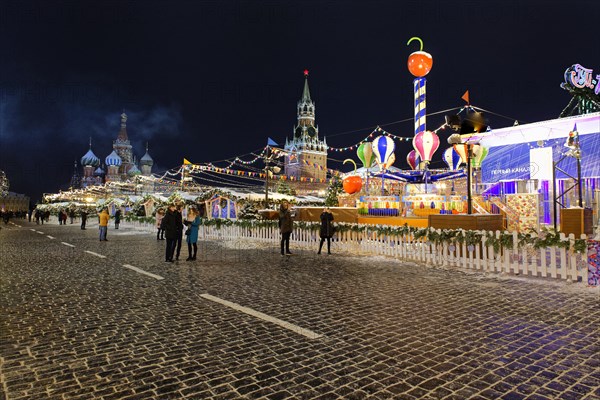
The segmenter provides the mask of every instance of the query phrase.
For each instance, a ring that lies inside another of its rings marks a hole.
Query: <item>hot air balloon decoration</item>
[[[386,164],[388,160],[394,153],[395,147],[395,143],[390,137],[382,135],[378,137],[373,141],[372,146],[373,153],[375,156],[375,160],[379,166],[382,170],[386,168]]]
[[[395,153],[392,153],[388,159],[387,160],[384,166],[384,169],[388,169],[394,164],[396,160]]]
[[[362,180],[360,176],[356,175],[352,175],[344,178],[342,183],[344,191],[348,194],[352,194],[356,193],[360,191],[362,187]],[[357,166],[353,159],[347,159],[342,163],[351,162],[354,166],[354,173],[356,173]]]
[[[418,153],[414,150],[411,150],[408,154],[406,158],[408,164],[411,168],[413,170],[417,169],[419,165],[420,161],[420,157]]]
[[[413,137],[413,147],[419,154],[421,160],[427,164],[431,161],[433,155],[437,150],[439,146],[439,138],[436,133],[429,131],[422,131]]]
[[[357,155],[362,163],[364,168],[368,168],[372,167],[375,162],[375,159],[373,154],[372,145],[370,142],[364,142],[359,145],[357,151]]]
[[[460,156],[455,150],[453,147],[449,147],[444,151],[443,158],[444,161],[448,166],[451,170],[457,170],[462,161]]]
[[[482,168],[481,167],[482,163],[486,157],[489,151],[489,149],[483,146],[479,145],[474,145],[473,147],[471,161],[471,166],[476,169]]]

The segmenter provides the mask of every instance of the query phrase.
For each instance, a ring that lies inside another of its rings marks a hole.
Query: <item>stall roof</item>
[[[491,148],[492,147],[540,141],[546,141],[559,138],[566,138],[576,124],[579,135],[600,134],[600,112],[576,116],[544,121],[496,129],[480,134],[469,136],[469,140],[476,143],[478,142],[485,147]]]

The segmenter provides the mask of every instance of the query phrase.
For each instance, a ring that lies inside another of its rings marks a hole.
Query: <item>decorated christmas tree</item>
[[[338,206],[339,203],[338,198],[338,194],[343,193],[343,185],[342,180],[338,174],[333,175],[327,190],[327,195],[325,201],[325,206]]]

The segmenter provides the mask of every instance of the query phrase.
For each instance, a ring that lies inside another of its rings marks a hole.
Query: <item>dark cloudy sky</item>
[[[598,16],[600,4],[597,0],[561,1],[552,0],[452,1],[377,1],[284,1],[81,0],[59,1],[1,0],[0,5],[0,168],[7,172],[13,191],[30,194],[35,202],[42,192],[55,192],[70,179],[74,164],[87,150],[90,135],[96,155],[102,159],[108,155],[119,128],[119,115],[124,109],[129,116],[128,132],[139,158],[147,140],[158,171],[181,165],[183,156],[197,163],[231,158],[264,147],[269,136],[281,143],[291,135],[303,83],[303,69],[310,69],[309,81],[321,133],[332,147],[350,146],[365,137],[374,126],[413,118],[412,77],[406,67],[407,57],[418,45],[405,46],[409,37],[420,36],[435,63],[427,79],[427,111],[431,113],[461,106],[464,90],[470,89],[472,104],[510,118],[489,115],[491,128],[512,125],[512,118],[532,122],[557,117],[571,98],[560,86],[565,69],[577,62],[600,73]],[[401,136],[412,136],[412,121],[385,125],[387,131]],[[428,127],[436,128],[443,123],[443,114],[429,116]],[[403,167],[409,146],[397,149],[398,166]],[[342,159],[355,155],[334,153],[332,157]],[[446,134],[441,134],[442,143],[437,158],[445,147]]]

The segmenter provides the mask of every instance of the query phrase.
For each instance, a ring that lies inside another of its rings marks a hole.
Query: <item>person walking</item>
[[[70,224],[73,224],[74,222],[75,216],[75,212],[72,208],[69,212],[70,222]]]
[[[290,210],[289,209],[289,204],[287,201],[283,201],[280,207],[279,214],[279,225],[281,236],[281,240],[280,244],[281,250],[281,255],[285,254],[290,255],[292,254],[289,249],[289,243],[291,234],[293,230],[293,222]]]
[[[117,209],[114,216],[115,222],[115,229],[119,229],[120,219],[121,221],[121,210],[119,209]]]
[[[86,229],[87,213],[85,210],[83,210],[80,212],[81,222],[81,229],[84,230]]]
[[[201,222],[198,210],[195,208],[191,208],[188,217],[183,223],[189,227],[186,231],[186,240],[188,248],[188,257],[185,261],[195,261],[197,253],[197,243],[199,230],[199,226]],[[193,248],[193,256],[192,253],[192,246]]]
[[[178,231],[180,229],[178,225],[182,225],[182,221],[181,218],[178,219],[176,211],[176,204],[170,204],[167,211],[162,220],[162,226],[166,239],[165,258],[165,262],[174,262],[173,258],[176,246]]]
[[[320,254],[325,240],[327,240],[327,253],[331,254],[330,248],[331,246],[331,239],[333,235],[334,231],[333,221],[334,219],[333,215],[330,210],[328,206],[323,211],[320,216],[321,223],[320,232],[320,238],[321,238],[319,247],[318,254]]]
[[[162,221],[165,215],[165,211],[161,208],[157,210],[156,215],[156,226],[158,230],[157,231],[157,240],[165,240],[164,237],[164,230],[162,226]]]
[[[99,237],[100,241],[107,241],[107,231],[108,223],[110,216],[106,207],[102,209],[102,211],[98,214],[99,220]]]
[[[41,212],[40,211],[36,209],[35,212],[35,216],[36,224],[39,225],[40,221],[40,216]]]
[[[179,262],[179,258],[182,245],[183,235],[183,218],[181,210],[182,206],[177,204],[175,212],[178,223],[177,227],[178,227],[176,242],[176,247],[175,260]]]

